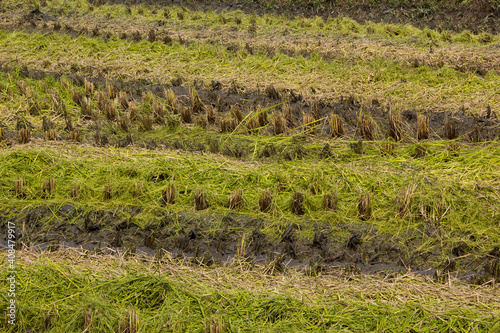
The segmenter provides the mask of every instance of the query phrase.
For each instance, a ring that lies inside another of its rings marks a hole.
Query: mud
[[[418,27],[456,31],[469,30],[475,33],[483,31],[498,34],[500,25],[500,6],[491,1],[483,0],[462,2],[446,1],[360,1],[353,2],[349,1],[334,1],[330,2],[320,1],[284,1],[274,2],[257,0],[240,2],[226,1],[208,1],[158,0],[135,0],[131,1],[119,0],[97,0],[96,5],[107,3],[112,4],[138,5],[142,4],[158,6],[178,5],[186,8],[200,10],[214,10],[218,12],[240,10],[246,13],[262,15],[270,13],[292,17],[321,17],[325,20],[335,18],[339,16],[349,17],[361,23],[368,21],[396,24],[411,24]]]
[[[252,38],[243,37],[237,32],[225,32],[223,38],[219,38],[219,33],[212,31],[200,32],[192,36],[182,36],[179,31],[176,36],[171,35],[169,31],[164,29],[165,21],[160,20],[156,25],[144,26],[123,25],[119,22],[115,22],[113,28],[96,28],[103,23],[80,21],[75,27],[70,23],[59,23],[59,20],[71,19],[73,15],[52,17],[36,9],[21,15],[17,14],[5,15],[0,25],[3,30],[10,31],[17,31],[21,29],[27,32],[49,34],[55,33],[68,35],[74,38],[83,35],[93,38],[101,38],[105,41],[109,41],[114,36],[133,42],[140,42],[141,40],[158,41],[169,44],[175,39],[185,46],[201,42],[215,45],[236,53],[241,49],[250,54],[257,52],[272,58],[277,54],[283,54],[293,57],[301,56],[308,58],[312,55],[320,55],[324,60],[331,61],[337,59],[347,61],[345,52],[338,49],[333,44],[320,50],[312,51],[307,48],[292,48],[285,45],[254,44]],[[469,58],[473,55],[469,54],[462,55],[460,63],[455,61],[456,56],[431,60],[428,54],[424,53],[403,61],[399,60],[400,65],[412,68],[424,65],[435,68],[441,68],[445,65],[461,73],[474,73],[480,77],[487,75],[491,71],[499,73],[500,68],[494,58],[487,58],[482,61],[475,61]],[[484,34],[481,38],[483,43],[491,43],[491,36]],[[128,34],[123,31],[135,30],[134,34]],[[498,44],[491,44],[492,49],[498,48]],[[182,79],[177,79],[178,83],[173,85],[178,85],[182,84]],[[309,39],[297,43],[310,43]],[[245,41],[245,47],[238,41]],[[320,46],[322,41],[318,40]]]
[[[284,88],[278,89],[273,87],[271,95],[270,89],[253,91],[237,83],[225,85],[219,82],[206,83],[202,82],[195,82],[195,86],[204,105],[214,107],[217,119],[214,130],[219,131],[220,119],[231,114],[231,107],[238,105],[243,112],[243,118],[249,112],[256,110],[257,106],[272,107],[267,113],[283,110],[282,102],[287,102],[291,109],[291,120],[294,126],[301,126],[303,113],[312,115],[321,121],[314,135],[327,138],[331,136],[328,118],[332,113],[337,113],[342,117],[344,124],[344,137],[356,140],[360,139],[358,128],[358,117],[361,110],[369,114],[376,123],[374,136],[375,140],[384,140],[389,137],[389,114],[390,106],[382,104],[374,99],[370,105],[364,105],[353,96],[340,96],[337,100],[331,101],[321,100],[309,101],[291,89]],[[467,114],[465,110],[454,112],[440,113],[408,109],[402,111],[403,142],[414,142],[416,135],[418,113],[429,117],[430,135],[429,140],[439,140],[446,139],[445,118],[450,118],[459,141],[468,142],[480,142],[497,140],[500,134],[500,123],[496,110],[486,111],[482,115],[474,117]],[[159,84],[145,80],[130,81],[114,80],[104,77],[86,77],[69,73],[46,72],[24,66],[16,70],[22,78],[41,80],[51,77],[58,81],[64,74],[75,86],[84,86],[85,79],[93,83],[97,89],[104,90],[106,82],[111,82],[118,91],[125,91],[136,101],[141,102],[143,94],[149,91],[163,99],[165,89],[172,89],[181,105],[189,105],[189,88],[181,85]],[[245,156],[244,142],[238,147],[214,147],[208,138],[204,143],[176,140],[167,142],[141,141],[139,137],[130,134],[125,137],[107,138],[93,142],[97,145],[110,145],[120,147],[135,143],[148,148],[155,149],[160,146],[191,151],[209,151],[213,150],[237,157]],[[294,159],[304,157],[303,152],[281,151],[282,158]],[[270,123],[266,128],[259,131],[263,135],[274,135],[272,127]],[[17,134],[6,126],[5,136],[14,138]],[[264,151],[259,155],[266,157],[274,152],[271,146],[268,151]],[[15,69],[7,67],[0,67],[1,72],[11,73]],[[84,122],[83,127],[91,126],[92,121]]]
[[[430,230],[412,232],[402,236],[382,235],[371,226],[358,224],[320,225],[310,220],[314,235],[311,239],[300,236],[300,228],[294,224],[284,226],[275,238],[265,234],[263,230],[268,221],[253,218],[248,216],[228,214],[223,216],[209,215],[197,218],[190,213],[175,213],[164,210],[156,211],[156,219],[141,227],[136,224],[138,215],[141,211],[141,207],[116,207],[112,210],[88,211],[68,203],[60,206],[43,205],[35,208],[18,211],[0,211],[0,247],[6,250],[7,221],[15,222],[17,231],[17,246],[48,252],[67,247],[99,253],[122,254],[140,253],[152,256],[169,256],[183,261],[187,264],[209,266],[227,263],[236,258],[244,258],[249,263],[266,266],[273,272],[282,272],[289,268],[303,269],[305,273],[313,275],[340,268],[353,273],[382,274],[413,272],[419,274],[432,275],[438,282],[454,276],[472,283],[484,283],[500,279],[500,252],[497,247],[485,253],[459,243],[446,253],[442,250],[446,244],[441,244],[423,253],[416,250],[424,236],[428,237]]]

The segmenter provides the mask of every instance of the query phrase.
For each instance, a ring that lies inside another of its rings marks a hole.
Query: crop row
[[[243,107],[238,104],[228,105],[224,100],[224,94],[219,91],[221,83],[212,82],[213,90],[208,92],[207,100],[203,101],[195,87],[189,88],[189,96],[177,96],[172,89],[165,88],[155,95],[152,91],[144,91],[138,96],[139,102],[130,91],[118,90],[115,84],[108,81],[102,90],[98,90],[92,82],[82,78],[82,88],[75,87],[66,77],[60,77],[61,92],[55,89],[49,89],[44,80],[40,82],[40,94],[36,87],[20,79],[15,82],[16,92],[12,87],[0,86],[0,92],[13,99],[19,93],[25,100],[26,115],[34,117],[43,116],[42,130],[44,138],[49,141],[57,139],[57,125],[50,119],[58,119],[64,131],[69,132],[71,141],[81,142],[82,138],[79,130],[72,122],[72,116],[76,117],[82,127],[94,130],[95,143],[99,145],[107,144],[109,140],[103,132],[101,123],[102,119],[112,127],[111,134],[124,133],[132,141],[130,134],[136,130],[144,133],[152,130],[156,126],[173,129],[182,124],[191,129],[193,124],[202,128],[215,130],[224,133],[237,133],[275,135],[310,134],[326,135],[334,138],[350,136],[369,141],[386,136],[397,142],[414,136],[418,140],[425,140],[431,137],[430,119],[425,115],[418,113],[415,130],[403,122],[399,111],[389,110],[384,121],[388,126],[380,125],[362,108],[356,116],[356,126],[351,133],[347,130],[343,116],[337,111],[326,114],[320,103],[310,102],[308,108],[296,103],[288,97],[282,94],[272,85],[265,87],[264,96],[270,101],[274,100],[277,104],[265,108],[260,105]],[[17,139],[20,144],[29,143],[34,125],[21,116],[16,123]],[[444,137],[451,140],[458,137],[458,132],[451,117],[447,116],[444,125]],[[470,141],[476,142],[481,140],[481,133],[475,125],[464,137]],[[486,119],[493,115],[489,105],[486,112]],[[0,141],[7,129],[0,128]]]

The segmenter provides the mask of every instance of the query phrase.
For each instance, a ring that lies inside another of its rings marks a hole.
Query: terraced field
[[[435,1],[276,2],[62,1],[4,1],[0,3],[0,229],[1,263],[0,308],[6,315],[1,327],[8,332],[193,332],[274,331],[389,332],[495,332],[500,329],[500,169],[500,110],[500,39],[498,31],[500,3],[492,1],[454,3]],[[16,303],[15,325],[9,324],[9,304]],[[15,297],[10,296],[12,268],[15,272]]]

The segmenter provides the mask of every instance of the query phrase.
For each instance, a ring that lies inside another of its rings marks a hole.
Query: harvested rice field
[[[493,0],[463,1],[415,0],[367,1],[297,1],[44,0],[0,1],[0,275],[0,331],[5,332],[419,332],[500,332],[500,2]]]

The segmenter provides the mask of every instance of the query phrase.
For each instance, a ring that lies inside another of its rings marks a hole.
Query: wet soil
[[[73,38],[83,35],[92,38],[101,38],[106,41],[113,37],[127,40],[131,42],[140,42],[141,40],[158,41],[169,44],[176,40],[186,46],[201,42],[216,45],[232,52],[243,51],[250,54],[257,52],[272,58],[277,54],[285,54],[291,57],[296,57],[300,56],[308,58],[312,55],[319,55],[324,59],[330,61],[337,59],[347,61],[352,57],[358,58],[366,47],[365,40],[350,40],[344,36],[334,40],[322,40],[318,36],[314,39],[294,36],[290,38],[293,42],[291,47],[288,39],[284,37],[288,34],[287,30],[275,35],[272,42],[267,38],[256,39],[251,35],[238,31],[229,30],[222,33],[218,30],[208,30],[199,31],[189,28],[171,33],[169,29],[165,30],[166,20],[161,20],[144,25],[127,23],[114,19],[79,17],[72,13],[61,15],[51,9],[52,17],[36,9],[28,12],[11,12],[1,15],[0,26],[5,31],[17,31],[21,29],[26,32],[48,34],[54,33],[67,35]],[[437,49],[441,55],[437,60],[429,55],[435,52],[431,46],[428,52],[424,51],[408,54],[406,58],[401,55],[391,58],[391,51],[384,52],[383,56],[390,60],[398,61],[400,65],[413,68],[425,65],[434,68],[450,67],[461,73],[473,73],[482,78],[491,71],[499,73],[500,67],[494,50],[498,48],[498,44],[490,44],[491,51],[481,54],[482,61],[478,61],[476,52],[463,50],[459,53],[448,53],[446,47]],[[484,44],[492,43],[491,35],[482,35],[481,40]],[[318,43],[318,48],[308,48],[309,44]],[[406,42],[413,46],[415,40],[410,39]],[[379,47],[383,48],[388,45],[383,43]]]
[[[14,211],[0,210],[0,231],[3,236],[0,240],[0,248],[6,249],[7,221],[15,222],[17,230],[17,245],[50,252],[65,247],[105,253],[143,253],[153,256],[162,256],[167,254],[188,264],[208,266],[222,264],[230,261],[237,256],[251,263],[267,266],[266,270],[278,273],[290,268],[302,268],[306,274],[313,275],[340,267],[354,273],[389,273],[411,271],[418,274],[432,275],[437,281],[443,281],[451,275],[476,284],[491,282],[500,278],[500,250],[496,247],[484,253],[464,242],[455,243],[451,250],[443,250],[444,245],[440,244],[424,252],[416,250],[424,237],[437,237],[440,229],[423,223],[421,229],[398,237],[381,234],[371,226],[356,224],[323,225],[310,221],[315,235],[310,239],[300,236],[300,227],[294,224],[284,226],[276,237],[270,237],[263,232],[267,221],[243,215],[227,214],[223,216],[209,215],[197,218],[190,213],[174,213],[167,210],[158,210],[156,219],[141,227],[135,224],[137,215],[141,213],[141,207],[117,207],[111,210],[88,211],[68,203],[60,206],[42,205],[36,208]]]
[[[288,129],[300,127],[303,121],[303,114],[313,115],[320,125],[315,132],[316,136],[327,138],[331,137],[329,118],[333,112],[342,117],[344,125],[344,137],[356,140],[362,139],[358,129],[358,117],[361,111],[368,114],[376,122],[374,140],[384,140],[390,136],[389,119],[390,106],[381,104],[378,100],[372,100],[370,105],[364,105],[352,96],[341,96],[335,101],[317,100],[307,100],[301,95],[288,88],[277,88],[269,86],[257,91],[251,90],[236,82],[226,85],[215,81],[211,82],[195,82],[194,86],[205,106],[212,106],[216,111],[216,122],[213,129],[218,132],[220,128],[221,119],[230,115],[233,107],[237,105],[242,111],[244,118],[250,111],[254,112],[259,104],[262,108],[273,107],[268,113],[282,110],[283,106],[281,103],[285,102],[292,108],[291,117],[286,120],[291,123]],[[473,117],[467,114],[465,110],[455,112],[441,113],[408,109],[401,111],[402,142],[415,142],[417,135],[417,115],[425,115],[429,120],[429,140],[438,140],[447,139],[445,124],[448,117],[454,129],[455,137],[464,142],[477,142],[497,140],[500,134],[500,122],[495,110],[485,110],[483,115]],[[47,72],[24,66],[16,70],[22,78],[41,80],[51,77],[57,80],[64,75],[76,86],[83,86],[86,79],[91,82],[100,90],[104,90],[107,81],[115,86],[116,91],[126,91],[133,100],[141,103],[143,94],[150,91],[163,100],[165,89],[172,89],[181,105],[190,106],[189,88],[174,82],[170,84],[160,84],[143,80],[127,81],[110,79],[106,77],[86,77],[74,74]],[[116,137],[106,138],[104,145],[111,145],[123,147],[134,142],[155,149],[159,142],[143,142],[139,138],[129,134],[126,138]],[[210,143],[202,147],[194,143],[166,142],[166,148],[181,149],[186,145],[188,150],[211,150]],[[11,125],[0,124],[5,130],[4,136],[15,138],[18,130]],[[272,123],[258,133],[264,135],[274,135]],[[14,68],[0,67],[0,72],[12,73]],[[93,121],[82,121],[81,127],[90,127]],[[291,130],[288,134],[294,134],[305,129],[301,128],[295,131]],[[233,146],[228,153],[234,154]],[[96,145],[103,145],[100,140]],[[68,132],[66,139],[70,139]]]
[[[96,5],[105,3],[134,5],[143,4],[160,6],[177,5],[192,9],[213,10],[219,12],[235,10],[240,10],[247,13],[262,15],[270,13],[292,17],[313,17],[318,16],[324,19],[332,19],[339,16],[349,17],[361,23],[368,21],[395,24],[409,24],[422,28],[426,28],[457,31],[469,30],[474,33],[485,32],[496,34],[500,33],[500,4],[487,0],[467,1],[429,1],[425,0],[403,1],[330,1],[275,1],[259,0],[239,2],[229,1],[207,1],[159,0],[135,0],[131,1],[119,0],[96,0]]]

